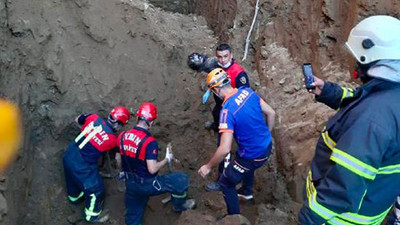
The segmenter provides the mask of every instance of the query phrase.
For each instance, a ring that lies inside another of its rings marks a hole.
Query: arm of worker
[[[120,153],[117,152],[115,155],[115,159],[117,164],[117,166],[120,172],[122,169],[122,164],[121,157]]]
[[[315,94],[315,98],[317,101],[325,104],[331,108],[335,110],[339,108],[342,101],[344,99],[348,97],[352,97],[353,95],[353,89],[349,88],[342,87],[337,84],[329,82],[326,82],[321,79],[317,77],[314,77],[315,81],[313,84],[315,88],[310,92]]]
[[[198,172],[203,178],[207,176],[210,172],[213,167],[221,162],[230,151],[232,143],[233,137],[233,133],[229,132],[223,132],[221,136],[221,142],[217,150],[207,164],[201,166]]]
[[[318,146],[332,149],[332,153],[330,157],[331,164],[324,164],[329,167],[326,174],[316,175],[310,173],[307,179],[307,199],[299,213],[299,221],[301,225],[308,225],[321,224],[330,221],[330,224],[342,224],[342,219],[353,221],[357,221],[353,224],[363,224],[365,219],[357,214],[360,208],[366,193],[369,182],[375,179],[381,164],[381,160],[385,151],[389,148],[392,137],[381,125],[373,123],[372,114],[369,117],[363,116],[357,119],[351,127],[347,128],[345,133],[342,134],[338,140],[333,140],[329,136],[328,132],[324,132],[317,145]],[[323,154],[317,149],[314,160],[318,160],[318,154]],[[377,206],[382,212],[386,210],[385,206]],[[315,162],[312,162],[311,169],[315,166]],[[324,166],[321,162],[318,166]]]
[[[266,116],[267,114],[267,122],[269,130],[273,131],[271,130],[274,128],[275,118],[276,113],[275,112],[264,100],[260,98],[260,104],[262,111]]]
[[[173,156],[172,153],[170,153],[166,152],[164,160],[158,161],[157,160],[159,150],[158,145],[156,141],[153,141],[149,143],[146,148],[146,158],[147,168],[150,173],[153,174],[157,173],[158,171],[168,163],[168,161],[172,160]]]
[[[92,114],[82,114],[78,115],[75,119],[75,123],[76,122],[80,125],[78,126],[82,126],[85,122],[85,120]]]
[[[242,72],[238,74],[238,75],[235,79],[235,84],[236,88],[245,87],[249,88],[250,86],[250,84],[248,76],[246,72],[242,71]]]

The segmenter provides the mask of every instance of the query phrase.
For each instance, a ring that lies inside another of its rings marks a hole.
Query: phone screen
[[[314,77],[311,64],[307,63],[304,63],[302,69],[303,67],[303,74],[305,79],[305,83],[306,89],[314,89],[316,88],[312,85],[314,82]]]

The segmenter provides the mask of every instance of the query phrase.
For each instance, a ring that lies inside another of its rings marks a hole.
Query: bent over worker
[[[315,88],[312,92],[316,95],[316,100],[325,104],[339,111],[329,119],[317,143],[315,153],[306,182],[306,197],[302,208],[299,214],[299,222],[303,225],[327,224],[364,225],[373,225],[382,223],[400,191],[400,61],[400,20],[389,16],[372,16],[363,20],[352,29],[345,45],[357,61],[357,65],[354,75],[362,80],[363,84],[355,90],[350,89],[316,78],[314,84]]]
[[[226,155],[230,153],[233,138],[236,140],[238,147],[235,157],[231,162],[224,170],[218,181],[225,198],[228,214],[240,214],[238,196],[247,199],[253,198],[252,191],[254,179],[254,171],[266,163],[271,152],[272,142],[272,137],[270,131],[274,126],[275,113],[273,109],[253,91],[249,88],[232,89],[230,78],[223,69],[218,68],[208,73],[206,81],[209,89],[215,94],[224,100],[219,123],[219,131],[221,134],[221,142],[217,150],[207,164],[203,165],[197,172],[203,177],[210,173],[211,169],[222,161]],[[237,192],[236,185],[242,181],[242,186]],[[263,113],[267,115],[267,125],[263,116]]]
[[[232,88],[236,88],[245,87],[249,88],[250,86],[249,79],[247,74],[243,68],[235,60],[230,45],[226,44],[220,44],[216,49],[216,57],[218,61],[218,66],[224,70],[227,74],[230,80],[230,84]],[[223,99],[214,94],[215,105],[212,111],[213,121],[208,121],[205,126],[211,129],[218,133],[218,127],[220,116],[221,108],[222,110]],[[230,154],[228,154],[224,160],[218,166],[218,175],[216,181],[210,183],[206,185],[205,189],[208,191],[220,191],[220,186],[218,182],[224,168],[226,167],[230,160]],[[220,134],[218,134],[217,141],[217,148],[220,143]],[[205,95],[211,91],[208,90]]]
[[[76,121],[81,127],[81,133],[71,142],[66,151],[63,158],[64,169],[67,188],[68,198],[71,203],[78,203],[85,199],[85,208],[84,210],[85,220],[89,222],[104,222],[108,219],[108,215],[100,215],[102,211],[102,206],[104,198],[104,185],[98,171],[97,164],[98,159],[103,152],[111,150],[117,147],[117,138],[115,134],[123,125],[127,124],[130,117],[130,113],[128,109],[119,105],[113,109],[108,116],[107,121],[94,114],[83,114],[77,117]]]
[[[144,211],[150,196],[160,195],[167,192],[172,193],[171,198],[174,211],[182,211],[193,208],[195,205],[194,199],[187,200],[187,192],[189,184],[189,177],[186,173],[180,172],[175,172],[160,176],[158,174],[159,170],[168,163],[172,163],[173,157],[172,152],[166,151],[165,158],[161,161],[157,161],[159,149],[156,139],[152,137],[149,131],[154,121],[157,117],[157,109],[154,104],[145,102],[141,105],[137,112],[137,125],[132,129],[121,133],[118,138],[118,144],[120,151],[116,155],[116,159],[119,166],[122,167],[126,181],[126,189],[125,198],[126,214],[125,223],[128,225],[136,225],[142,223]]]

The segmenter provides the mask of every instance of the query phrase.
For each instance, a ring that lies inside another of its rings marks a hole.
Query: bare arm
[[[233,133],[225,132],[221,134],[221,143],[218,148],[217,150],[207,164],[203,165],[198,171],[199,174],[204,178],[211,170],[214,166],[220,163],[229,152],[230,152],[233,138]]]
[[[267,115],[267,122],[269,130],[272,131],[272,130],[274,126],[275,120],[275,116],[276,114],[274,110],[262,99],[260,101],[261,108],[263,113]]]
[[[116,153],[115,157],[117,164],[118,169],[121,171],[122,167],[121,157],[120,153]]]
[[[154,174],[158,172],[161,168],[167,164],[168,160],[169,159],[165,158],[161,161],[153,160],[154,159],[148,160],[146,160],[147,166],[148,171],[152,174]]]

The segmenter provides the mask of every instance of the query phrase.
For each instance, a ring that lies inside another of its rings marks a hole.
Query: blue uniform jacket
[[[306,194],[304,203],[299,215],[299,221],[301,225],[330,224],[381,224],[398,194],[400,193],[400,84],[377,79],[373,79],[356,90],[346,89],[332,83],[326,82],[320,96],[315,99],[339,111],[329,119],[318,141],[306,183]]]

